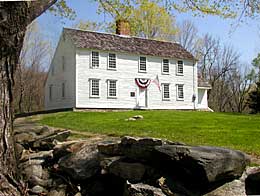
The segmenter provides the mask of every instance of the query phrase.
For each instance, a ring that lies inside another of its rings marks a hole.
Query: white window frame
[[[165,58],[163,59],[162,60],[162,74],[169,75],[170,73],[170,60]],[[164,60],[168,60],[168,72],[165,72],[164,70],[164,65],[165,67],[164,62]]]
[[[100,91],[101,93],[100,88],[101,88],[100,83],[100,79],[94,78],[90,78],[89,81],[89,96],[92,98],[99,98],[100,96]],[[93,95],[92,92],[93,85],[93,81],[98,81],[98,95]]]
[[[116,53],[112,53],[108,53],[108,70],[116,70],[117,68],[117,57]],[[110,55],[112,55],[110,54],[115,55],[115,67],[110,67]]]
[[[171,100],[170,99],[170,83],[163,83],[161,84],[162,88],[162,100],[167,101]],[[164,95],[165,91],[165,85],[168,85],[169,90],[168,88],[169,97],[165,97],[165,93]]]
[[[65,99],[66,95],[66,86],[65,82],[62,82],[61,89],[61,95],[62,99]]]
[[[65,72],[66,63],[65,56],[62,56],[62,71]]]
[[[53,99],[53,85],[51,83],[49,86],[49,101],[52,101]]]
[[[184,91],[184,84],[176,84],[176,90],[177,100],[179,101],[183,101],[185,96]],[[183,94],[181,98],[179,92],[179,87],[182,87]]]
[[[139,56],[138,67],[138,71],[142,73],[146,73],[147,71],[147,57],[145,56]],[[145,58],[145,70],[141,70],[140,67],[141,69],[141,58]]]
[[[179,60],[177,61],[176,70],[176,74],[180,76],[183,76],[184,74],[184,61],[183,60]],[[179,62],[182,62],[182,72],[179,72]]]
[[[118,84],[117,80],[112,79],[108,79],[107,82],[107,97],[110,98],[117,98],[118,94],[118,86],[117,82]],[[116,95],[115,96],[111,96],[110,93],[110,84],[111,82],[115,82],[115,89]]]
[[[100,66],[100,55],[98,51],[91,51],[91,66],[90,67],[94,69],[98,69]],[[98,57],[98,65],[97,66],[93,66],[93,53],[97,53],[98,54],[97,59]]]

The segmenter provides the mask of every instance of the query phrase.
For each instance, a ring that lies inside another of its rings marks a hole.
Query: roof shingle
[[[136,54],[141,55],[147,55],[164,57],[191,60],[195,60],[192,54],[186,50],[179,44],[171,42],[160,41],[142,38],[133,37],[127,36],[123,36],[112,34],[101,33],[97,32],[85,31],[73,29],[64,28],[64,33],[70,37],[77,48],[83,48],[100,50],[107,51],[124,52]]]

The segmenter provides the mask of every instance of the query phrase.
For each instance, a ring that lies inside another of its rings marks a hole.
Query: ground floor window
[[[177,100],[183,100],[184,98],[184,85],[182,84],[177,84]]]
[[[163,100],[169,100],[170,98],[170,84],[162,84],[162,96]]]
[[[115,80],[108,80],[108,84],[107,82],[108,86],[108,97],[113,97],[111,98],[117,97],[117,81]]]
[[[90,79],[90,97],[99,97],[100,95],[100,80],[98,79]]]

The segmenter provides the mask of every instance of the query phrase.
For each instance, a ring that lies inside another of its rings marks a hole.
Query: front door
[[[147,89],[143,89],[139,88],[139,101],[138,106],[141,107],[147,107]]]

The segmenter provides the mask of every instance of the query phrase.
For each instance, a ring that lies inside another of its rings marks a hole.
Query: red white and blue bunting
[[[148,79],[136,78],[135,81],[138,86],[143,89],[145,89],[150,85],[151,81],[152,80]]]

